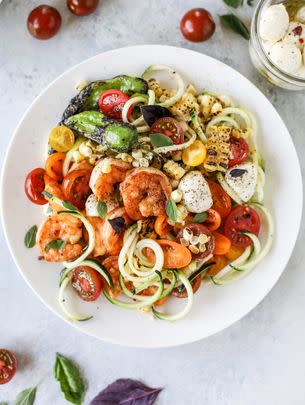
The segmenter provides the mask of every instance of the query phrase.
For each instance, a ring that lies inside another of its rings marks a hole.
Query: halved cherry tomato
[[[235,260],[239,257],[241,256],[245,249],[240,247],[238,247],[231,245],[231,247],[229,251],[225,255],[227,259],[231,262]]]
[[[156,219],[154,226],[154,229],[157,234],[162,238],[165,238],[169,232],[171,228],[167,221],[167,216],[165,215],[159,215]]]
[[[82,300],[87,301],[95,301],[100,296],[102,288],[103,283],[102,276],[95,270],[87,266],[79,266],[74,269],[72,275],[72,285]]]
[[[228,259],[224,256],[219,256],[215,255],[209,262],[215,262],[215,264],[210,267],[207,271],[206,274],[210,276],[214,276],[218,274],[228,263]]]
[[[17,368],[17,361],[15,356],[11,351],[4,349],[0,349],[0,385],[8,383],[14,376],[16,372]]]
[[[63,125],[59,125],[61,126],[54,127],[51,131],[49,135],[48,141],[52,148],[58,152],[66,152],[70,150],[73,146],[75,142],[75,137],[73,131],[69,128]]]
[[[212,196],[213,204],[212,208],[218,212],[222,218],[226,217],[231,211],[231,200],[229,196],[223,189],[220,185],[210,180],[208,182],[209,186]]]
[[[124,105],[129,99],[127,95],[121,91],[117,89],[111,89],[103,92],[100,95],[98,104],[101,111],[108,117],[119,120],[122,120],[122,112]],[[131,106],[128,111],[127,115],[129,119],[133,109],[133,106]]]
[[[221,217],[219,213],[215,210],[214,209],[210,209],[207,211],[208,217],[204,222],[204,224],[210,231],[214,231],[220,227],[221,223]]]
[[[230,139],[230,150],[232,157],[233,158],[229,160],[229,167],[232,167],[243,162],[247,157],[249,153],[249,148],[247,142],[242,138],[238,138],[231,136]]]
[[[49,156],[46,162],[46,173],[52,178],[57,181],[62,181],[63,177],[62,169],[63,165],[63,162],[65,158],[65,154],[64,153],[56,152]]]
[[[192,259],[192,255],[190,251],[184,246],[176,242],[169,240],[164,239],[155,241],[161,246],[164,254],[164,263],[163,267],[166,268],[175,269],[182,268],[186,266],[190,263]],[[155,254],[151,249],[147,248],[146,253],[147,258],[152,262],[156,261],[155,260]]]
[[[25,182],[25,192],[29,200],[34,203],[38,205],[43,205],[47,203],[48,202],[45,198],[42,193],[43,192],[45,188],[45,184],[44,180],[45,170],[41,168],[37,168],[33,170],[27,175]]]
[[[151,134],[152,133],[161,133],[167,136],[172,140],[174,144],[182,144],[184,141],[184,131],[182,127],[177,120],[171,117],[163,117],[154,122],[150,129]]]
[[[238,206],[233,209],[225,221],[224,228],[224,233],[231,241],[233,246],[242,247],[246,247],[252,245],[252,240],[246,235],[239,231],[247,231],[258,235],[260,228],[260,219],[256,211],[252,208],[248,206]]]
[[[183,238],[183,231],[186,227],[187,228],[192,231],[193,235],[196,236],[200,236],[201,234],[205,234],[209,239],[205,246],[206,247],[205,251],[194,255],[194,257],[203,259],[212,253],[214,249],[215,243],[214,237],[212,233],[207,227],[202,224],[194,223],[188,223],[187,225],[182,228],[179,232],[177,236],[177,240],[180,241],[181,238]]]
[[[229,251],[231,246],[231,242],[230,239],[223,235],[217,232],[213,232],[213,233],[215,240],[215,245],[214,249],[213,254],[218,255],[225,255]]]
[[[121,289],[119,281],[119,275],[118,256],[109,256],[103,261],[103,265],[110,274],[112,278],[114,287],[113,291],[110,286],[106,283],[104,283],[104,287],[106,291],[110,294],[111,297],[116,297],[121,294]],[[125,281],[125,285],[128,287],[127,283]],[[132,286],[131,290],[134,287]]]
[[[77,207],[77,208],[82,209],[85,207],[85,203],[87,199],[91,192],[89,185],[89,182],[91,174],[91,170],[75,170],[70,172],[64,177],[62,185],[64,196],[66,200],[67,200]]]
[[[206,157],[206,148],[204,144],[199,140],[195,140],[192,145],[183,150],[182,155],[182,160],[184,164],[193,167],[198,166],[203,163]]]
[[[193,293],[196,293],[199,289],[201,285],[202,280],[202,276],[198,275],[191,284],[192,285]],[[188,295],[186,289],[185,289],[181,292],[176,288],[172,291],[172,295],[173,295],[178,298],[186,298]]]

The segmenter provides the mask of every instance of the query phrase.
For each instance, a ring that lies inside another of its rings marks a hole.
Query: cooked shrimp
[[[104,244],[103,233],[103,227],[104,221],[102,218],[94,216],[87,216],[88,221],[90,222],[93,227],[95,235],[95,245],[92,254],[94,257],[106,255],[106,249]]]
[[[41,225],[37,233],[36,242],[45,260],[52,262],[70,261],[81,255],[83,248],[79,242],[82,237],[82,222],[78,219],[68,214],[62,213],[63,214],[54,215],[46,219]],[[67,243],[60,249],[55,249],[47,246],[50,242],[56,240],[60,240]]]
[[[129,172],[120,187],[123,200],[124,206],[129,217],[135,220],[146,218],[144,217],[155,216],[165,214],[166,201],[170,196],[172,189],[168,179],[160,170],[153,168],[138,168]]]
[[[45,174],[44,177],[45,187],[45,191],[62,200],[64,199],[63,193],[60,185],[57,181],[53,179],[47,174]],[[53,211],[53,213],[57,213],[59,211],[63,209],[61,206],[53,202],[49,202],[50,205]]]
[[[126,230],[126,226],[132,222],[126,213],[124,208],[120,207],[115,209],[110,212],[105,216],[102,231],[103,238],[105,249],[106,247],[107,254],[114,255],[118,255],[123,245],[123,241],[124,231]],[[121,227],[119,223],[118,229],[115,229],[115,224],[111,225],[111,222],[108,221],[116,219],[122,218],[124,220]]]
[[[115,185],[122,182],[125,178],[127,171],[133,167],[128,163],[117,159],[111,158],[104,158],[99,161],[95,166],[92,172],[90,179],[89,185],[91,189],[98,199],[103,201],[114,198],[115,189]]]

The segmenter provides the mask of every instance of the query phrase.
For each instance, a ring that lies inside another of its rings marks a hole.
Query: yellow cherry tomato
[[[206,157],[206,148],[204,144],[199,140],[196,140],[194,143],[187,148],[183,150],[182,155],[182,160],[185,165],[192,166],[192,167],[197,166],[203,163]]]
[[[52,130],[49,135],[49,143],[53,149],[54,149],[58,152],[66,152],[70,150],[73,146],[75,142],[75,139],[73,131],[69,128],[65,126],[61,125],[54,128]]]

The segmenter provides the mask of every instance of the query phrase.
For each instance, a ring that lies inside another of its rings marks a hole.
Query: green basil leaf
[[[44,190],[42,193],[46,198],[50,199],[54,196],[48,192]]]
[[[236,15],[232,14],[227,14],[225,15],[221,15],[220,18],[221,22],[226,26],[235,32],[239,34],[244,38],[248,40],[250,39],[250,34],[249,30],[246,26]]]
[[[35,246],[36,242],[37,227],[38,226],[34,225],[26,232],[26,234],[24,238],[24,243],[27,248],[31,248]]]
[[[55,378],[59,381],[61,389],[64,395],[66,400],[72,403],[77,405],[81,405],[83,401],[85,393],[85,386],[82,378],[78,368],[74,363],[65,357],[58,353],[56,353],[56,360],[54,368]]]
[[[33,405],[35,400],[36,394],[36,387],[32,387],[34,388],[30,388],[26,389],[19,393],[15,400],[14,405]]]
[[[60,239],[56,239],[51,241],[45,245],[45,250],[48,251],[50,249],[59,250],[63,248],[67,243],[68,242]]]
[[[100,218],[104,218],[107,213],[107,204],[105,202],[99,201],[98,200],[97,207],[97,211]]]
[[[224,0],[224,3],[230,7],[237,8],[242,6],[243,4],[243,0]]]
[[[205,212],[201,213],[196,214],[192,220],[194,222],[198,223],[202,223],[208,218],[208,214]]]
[[[149,135],[150,139],[153,145],[156,147],[170,146],[173,145],[173,141],[167,136],[163,134],[159,133],[152,133],[150,134]]]
[[[66,201],[62,201],[62,203],[63,207],[69,210],[76,211],[78,211],[78,208],[76,207],[68,201],[64,200]]]
[[[168,216],[172,221],[176,222],[178,218],[178,210],[176,204],[172,199],[168,199],[166,203],[166,212]]]

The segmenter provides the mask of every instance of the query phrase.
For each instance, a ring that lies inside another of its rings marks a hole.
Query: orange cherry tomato
[[[176,242],[164,239],[160,240],[155,241],[161,246],[164,254],[164,263],[163,267],[173,269],[182,268],[186,266],[190,263],[192,259],[192,255],[190,251],[184,246]],[[146,255],[150,261],[155,262],[155,254],[151,249],[147,248],[146,251]]]
[[[215,245],[214,249],[213,254],[218,255],[225,255],[230,249],[231,245],[231,241],[225,236],[217,232],[213,232],[213,233],[215,240]]]
[[[167,216],[165,215],[159,215],[156,219],[154,226],[154,229],[157,234],[162,238],[165,238],[169,232],[171,228],[167,221]]]
[[[223,255],[219,256],[215,255],[209,262],[215,262],[215,264],[210,267],[207,271],[206,274],[209,276],[214,276],[218,274],[228,263],[228,259],[224,256]]]
[[[227,216],[231,211],[231,200],[229,196],[223,189],[219,184],[213,181],[209,180],[208,182],[209,186],[212,196],[213,204],[212,209],[216,210],[220,215],[223,218]]]
[[[65,199],[67,200],[80,209],[84,209],[87,198],[90,194],[91,190],[89,186],[89,182],[91,174],[91,170],[73,170],[66,175],[63,180],[62,187]]]
[[[235,260],[239,257],[241,256],[245,249],[244,248],[231,245],[231,247],[227,253],[226,253],[225,257],[231,262]]]
[[[208,217],[204,223],[210,231],[214,231],[220,227],[221,223],[221,217],[219,213],[215,210],[214,209],[210,209],[206,212],[208,213]]]
[[[63,165],[63,162],[65,158],[65,154],[64,153],[56,152],[49,156],[46,162],[46,173],[52,178],[57,181],[62,181],[63,177],[62,169]]]

